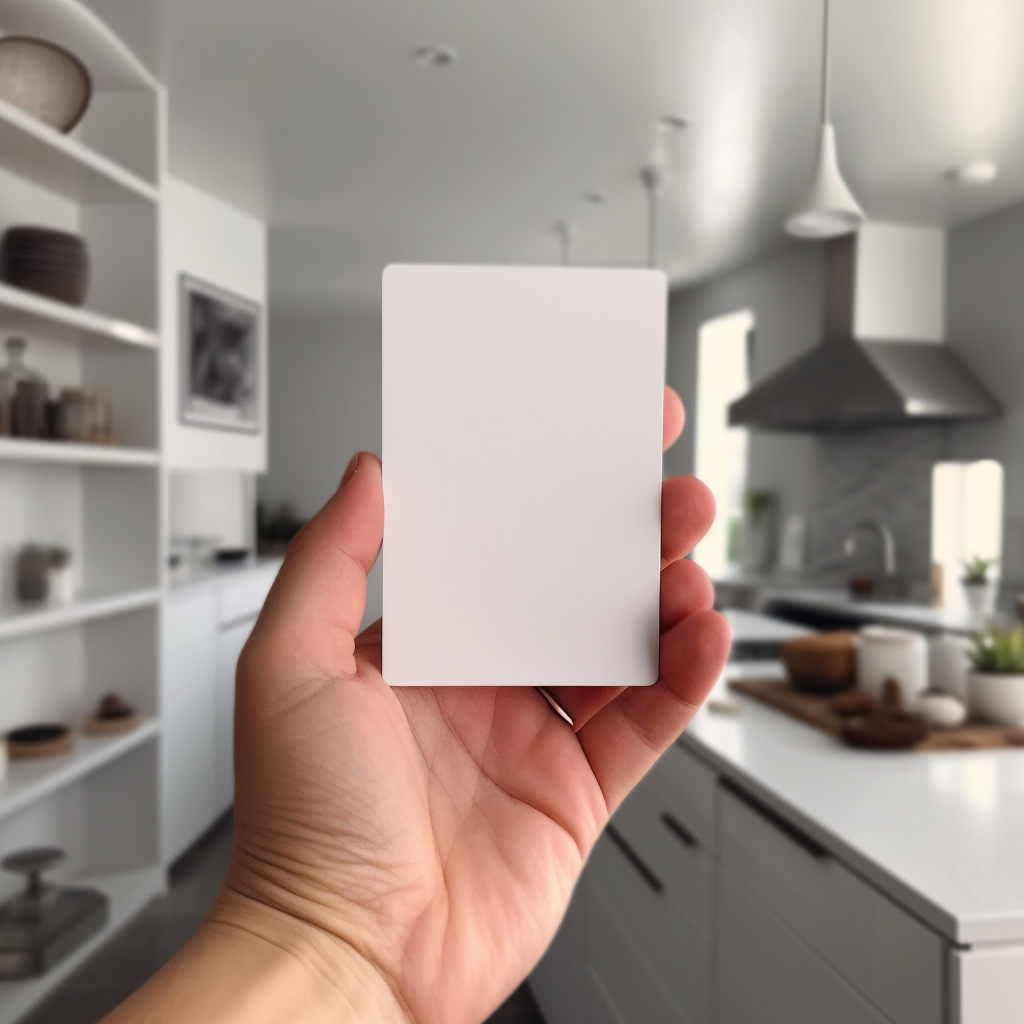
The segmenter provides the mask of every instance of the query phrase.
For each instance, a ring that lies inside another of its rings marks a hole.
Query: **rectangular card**
[[[383,559],[383,673],[392,686],[546,686],[651,685],[658,676],[661,456],[667,287],[663,273],[654,270],[393,265],[383,276],[383,460],[385,512]]]

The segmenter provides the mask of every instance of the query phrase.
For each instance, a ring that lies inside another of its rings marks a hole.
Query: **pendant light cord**
[[[830,76],[831,72],[830,61],[830,0],[824,0],[823,25],[823,49],[822,72],[821,103],[821,117],[822,125],[829,124]]]

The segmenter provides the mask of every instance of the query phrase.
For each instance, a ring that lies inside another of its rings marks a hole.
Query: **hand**
[[[526,975],[551,941],[590,849],[613,811],[687,724],[722,670],[729,642],[726,621],[711,610],[712,590],[705,573],[683,557],[708,528],[714,515],[710,492],[692,477],[664,482],[660,679],[652,688],[559,688],[551,691],[575,722],[571,729],[533,688],[389,688],[381,675],[380,622],[355,637],[365,606],[365,578],[381,546],[384,512],[379,461],[364,452],[353,459],[336,494],[295,539],[238,666],[236,705],[236,790],[234,850],[225,885],[200,940],[219,950],[232,934],[251,944],[270,943],[303,966],[319,987],[337,987],[340,1005],[380,1019],[432,1024],[478,1024]],[[683,426],[679,398],[666,388],[665,445],[673,442]]]

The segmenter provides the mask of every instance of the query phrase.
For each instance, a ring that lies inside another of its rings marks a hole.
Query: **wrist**
[[[235,959],[240,973],[247,975],[248,1009],[236,1017],[247,1022],[275,1019],[372,1022],[376,1024],[410,1024],[410,1019],[390,981],[381,970],[351,944],[313,925],[225,886],[196,936],[216,955]],[[261,1014],[261,1007],[277,1001],[279,996],[285,997],[284,1007],[293,1011],[284,1017]],[[297,998],[306,1013],[297,1013]]]
[[[206,1024],[274,1024],[300,1020],[307,1024],[358,1022],[362,1024],[411,1024],[411,1019],[385,975],[352,946],[310,924],[225,888],[195,935],[163,969],[105,1020],[104,1024],[128,1024],[140,1020],[152,1024],[183,1024],[201,1020]]]

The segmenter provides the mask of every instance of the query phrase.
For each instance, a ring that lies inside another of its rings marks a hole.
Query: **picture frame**
[[[179,347],[180,351],[179,418],[183,425],[243,433],[259,433],[262,421],[260,394],[264,336],[262,307],[258,303],[187,274],[181,274],[179,281]]]

